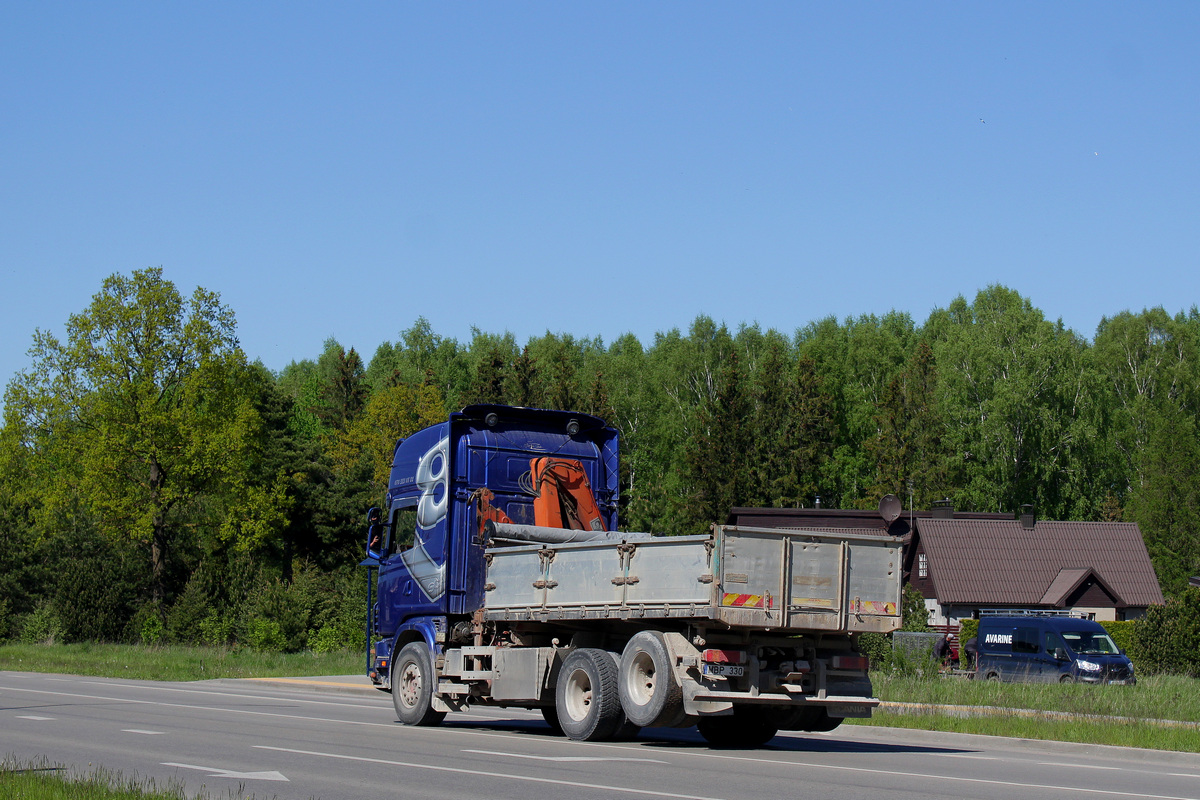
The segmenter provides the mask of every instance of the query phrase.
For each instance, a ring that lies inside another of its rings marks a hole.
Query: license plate
[[[738,665],[705,664],[703,670],[704,674],[709,675],[733,677],[740,677],[745,675],[745,666]]]

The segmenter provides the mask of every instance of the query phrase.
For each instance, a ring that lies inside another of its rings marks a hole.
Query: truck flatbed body
[[[484,618],[507,621],[676,618],[714,621],[730,628],[744,627],[782,632],[887,632],[899,627],[899,583],[895,579],[900,562],[900,543],[892,538],[822,530],[745,528],[717,525],[712,535],[631,539],[626,541],[489,548]]]

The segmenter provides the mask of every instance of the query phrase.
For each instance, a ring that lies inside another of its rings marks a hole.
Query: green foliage
[[[150,646],[161,645],[166,639],[166,629],[160,617],[156,615],[147,615],[140,627],[140,638],[143,645]]]
[[[901,630],[920,632],[930,630],[928,623],[928,610],[925,604],[925,598],[917,588],[911,584],[905,584],[901,598],[902,607],[901,612],[902,626]]]
[[[1134,626],[1130,650],[1137,663],[1151,673],[1169,673],[1200,676],[1200,588],[1191,587],[1185,590],[1164,605],[1150,606],[1145,617]]]
[[[979,619],[963,619],[960,623],[959,639],[961,644],[965,644],[969,639],[978,637]]]
[[[47,600],[39,604],[34,611],[25,617],[21,628],[20,641],[27,644],[52,644],[64,641],[64,626],[52,602]]]
[[[249,621],[246,628],[245,636],[247,644],[251,647],[266,652],[281,652],[288,651],[289,645],[289,638],[284,632],[282,627],[277,620],[257,618]]]
[[[1105,621],[1099,622],[1110,635],[1117,647],[1131,657],[1136,629],[1139,623],[1138,619],[1126,621]],[[1140,663],[1134,660],[1136,670],[1140,672],[1144,666]]]
[[[6,642],[10,637],[12,632],[13,624],[12,616],[10,611],[8,598],[0,598],[0,644]]]
[[[219,303],[218,295],[198,288],[186,301],[157,268],[108,277],[86,311],[69,317],[65,342],[39,329],[30,352],[34,365],[9,384],[4,417],[26,448],[30,468],[40,486],[38,513],[44,530],[54,529],[76,506],[85,506],[107,537],[149,544],[157,597],[165,594],[170,551],[188,527],[186,517],[195,499],[234,478],[244,462],[239,457],[258,420],[241,383],[246,373],[244,357],[237,345],[233,312]]]
[[[860,653],[868,658],[872,670],[886,670],[892,652],[892,640],[890,635],[872,632],[868,632],[859,635],[857,642],[857,648]]]
[[[369,364],[335,340],[276,375],[246,361],[236,343],[233,312],[203,288],[185,298],[154,268],[110,277],[83,312],[70,316],[63,339],[36,331],[32,367],[9,384],[0,441],[0,601],[11,635],[22,636],[34,616],[46,637],[138,641],[156,614],[168,641],[247,644],[252,629],[265,644],[287,649],[361,644],[362,584],[335,572],[361,558],[363,511],[380,501],[395,440],[472,401],[573,408],[601,415],[621,433],[620,512],[623,529],[675,534],[706,529],[736,505],[811,506],[818,495],[827,508],[875,507],[883,493],[897,494],[920,510],[944,495],[966,510],[1010,510],[1031,501],[1042,518],[1131,520],[1138,523],[1167,596],[1178,596],[1200,568],[1200,383],[1200,312],[1126,311],[1102,321],[1093,344],[1056,323],[1013,290],[995,285],[936,310],[919,326],[904,312],[814,321],[792,334],[698,316],[686,330],[665,330],[646,343],[627,333],[611,342],[552,332],[526,340],[475,330],[467,343],[439,335],[423,317],[378,348]],[[1154,668],[1185,668],[1147,633]],[[1187,628],[1157,621],[1172,637]]]

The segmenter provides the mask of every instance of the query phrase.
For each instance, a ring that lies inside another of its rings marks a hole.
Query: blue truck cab
[[[450,415],[447,421],[419,431],[396,443],[384,508],[371,510],[368,520],[368,562],[378,567],[377,600],[372,610],[373,645],[368,674],[378,688],[389,689],[392,656],[411,642],[423,642],[435,660],[450,642],[462,643],[471,640],[473,617],[484,605],[486,588],[485,542],[481,532],[480,508],[496,509],[514,523],[534,523],[534,493],[530,484],[531,457],[566,458],[581,464],[607,531],[616,530],[619,479],[617,433],[597,417],[580,413],[526,409],[492,405],[473,405]]]
[[[1092,620],[1060,616],[984,616],[979,620],[977,677],[1008,682],[1068,682],[1120,684],[1134,684],[1136,680],[1132,663],[1116,645],[1103,626]]]

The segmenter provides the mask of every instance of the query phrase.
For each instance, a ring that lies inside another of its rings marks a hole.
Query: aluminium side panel
[[[625,571],[626,587],[625,604],[634,608],[679,608],[707,608],[711,606],[714,580],[712,564],[712,536],[662,537],[630,542]]]
[[[540,545],[489,549],[485,557],[489,563],[486,575],[485,608],[490,610],[506,608],[539,609],[544,606],[546,597],[545,580],[545,562],[539,555]]]
[[[624,584],[616,582],[622,575],[622,558],[617,543],[590,544],[562,545],[551,548],[555,555],[549,560],[546,605],[548,609],[568,607],[579,609],[588,607],[599,608],[618,608],[623,602]]]

